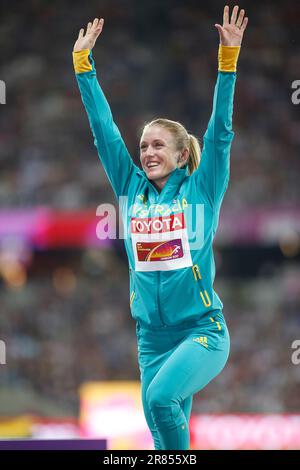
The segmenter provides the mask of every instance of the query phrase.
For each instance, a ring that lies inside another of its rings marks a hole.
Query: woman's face
[[[175,169],[183,165],[185,161],[181,162],[181,156],[182,152],[176,150],[174,138],[170,131],[158,125],[154,125],[150,126],[146,126],[143,132],[140,143],[140,159],[142,167],[146,174],[149,180],[153,181],[153,182],[158,189],[162,189],[166,182],[171,172]]]

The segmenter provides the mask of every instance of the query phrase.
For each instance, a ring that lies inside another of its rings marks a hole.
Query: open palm
[[[91,50],[94,46],[98,37],[101,33],[103,28],[104,20],[103,18],[100,19],[96,18],[93,21],[93,23],[89,22],[86,29],[86,33],[84,35],[84,28],[80,29],[78,37],[74,45],[73,51],[76,52],[80,51],[84,49],[87,49]]]
[[[225,46],[240,46],[242,42],[244,32],[247,26],[248,18],[244,16],[245,12],[242,8],[238,14],[239,6],[234,6],[231,17],[229,22],[229,6],[226,5],[224,8],[223,17],[223,25],[215,24],[215,26],[218,30],[220,38],[220,43]]]

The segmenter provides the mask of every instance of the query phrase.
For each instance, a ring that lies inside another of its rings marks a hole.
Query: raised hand
[[[229,22],[229,6],[226,5],[224,8],[223,17],[223,25],[217,24],[214,25],[218,30],[220,38],[220,44],[227,46],[240,46],[242,42],[244,32],[247,26],[248,18],[244,16],[245,12],[242,8],[238,14],[239,6],[234,6],[231,17]]]
[[[73,51],[76,52],[85,49],[91,50],[94,46],[98,37],[101,33],[103,28],[104,20],[103,18],[99,19],[95,17],[93,23],[89,22],[86,29],[86,33],[84,35],[84,28],[80,29],[78,37],[74,45]]]

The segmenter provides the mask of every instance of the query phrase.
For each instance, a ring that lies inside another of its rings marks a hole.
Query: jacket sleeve
[[[209,202],[213,207],[220,206],[228,185],[230,169],[230,150],[234,134],[232,127],[233,102],[236,77],[236,66],[240,47],[223,46],[219,46],[219,68],[217,80],[214,91],[213,106],[211,117],[203,141],[203,147],[200,164],[198,168],[195,172],[195,176],[198,186],[206,195]]]
[[[97,148],[99,157],[114,191],[117,197],[128,194],[129,183],[138,168],[133,162],[122,138],[118,128],[114,122],[111,110],[97,79],[94,61],[92,57],[92,52],[88,49],[76,52],[73,52],[73,60],[76,77],[82,100],[86,110],[91,128],[94,138],[94,143]]]

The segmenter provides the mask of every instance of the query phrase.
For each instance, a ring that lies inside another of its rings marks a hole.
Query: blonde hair
[[[181,123],[167,119],[163,118],[158,118],[146,124],[144,128],[156,125],[160,126],[166,129],[173,135],[175,142],[176,149],[179,151],[183,151],[186,147],[189,151],[189,156],[187,162],[190,176],[197,168],[200,164],[201,154],[201,150],[199,142],[197,138],[193,135],[188,133],[185,127]]]

